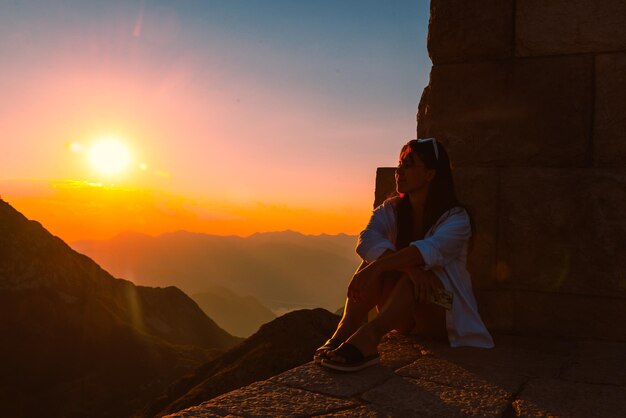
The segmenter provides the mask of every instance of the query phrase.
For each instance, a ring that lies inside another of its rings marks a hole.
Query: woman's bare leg
[[[382,279],[372,284],[359,302],[357,302],[347,297],[344,308],[343,316],[332,338],[337,338],[344,341],[357,331],[363,324],[367,322],[369,311],[378,303],[378,299],[381,289]]]
[[[351,343],[361,350],[364,355],[369,355],[374,354],[381,339],[385,334],[393,329],[411,329],[413,324],[413,319],[411,314],[415,308],[416,304],[415,298],[413,292],[413,284],[407,276],[402,276],[397,282],[387,300],[377,316],[371,321],[363,325],[353,334],[348,338],[347,342]],[[334,360],[333,352],[328,353]]]
[[[417,302],[414,295],[414,288],[411,279],[404,275],[397,280],[390,294],[379,309],[379,314],[375,319],[361,326],[347,341],[361,350],[365,356],[373,354],[377,351],[377,347],[382,337],[391,330],[396,329],[402,332],[408,332],[412,330],[415,325],[413,314],[418,308],[422,307],[421,312],[427,312],[431,317],[431,310],[439,319],[440,314],[444,312],[443,309],[431,304],[423,305]],[[445,332],[445,315],[442,325],[438,319],[436,327],[442,327]],[[335,360],[341,361],[339,356],[333,356],[334,352],[332,351],[328,354]],[[424,272],[424,274],[434,274],[431,272]],[[428,322],[433,318],[425,318]]]

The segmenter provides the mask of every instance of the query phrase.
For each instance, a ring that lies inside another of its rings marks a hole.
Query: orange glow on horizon
[[[108,239],[128,230],[154,236],[180,230],[218,235],[232,235],[247,236],[256,232],[280,231],[289,229],[305,234],[357,234],[365,225],[371,213],[371,208],[355,209],[320,205],[315,208],[257,202],[247,203],[225,203],[202,198],[194,198],[170,194],[160,191],[134,188],[110,187],[100,184],[75,181],[56,182],[48,185],[52,188],[45,193],[40,192],[24,196],[6,195],[1,197],[27,217],[41,223],[48,231],[68,242],[87,239]]]

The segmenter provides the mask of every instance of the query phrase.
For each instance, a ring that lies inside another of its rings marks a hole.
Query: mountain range
[[[360,260],[355,251],[356,237],[344,234],[334,235],[305,235],[291,231],[259,233],[247,237],[210,235],[181,231],[153,237],[136,233],[123,233],[109,240],[97,241],[81,241],[70,243],[73,248],[91,257],[115,276],[131,280],[137,284],[149,286],[175,286],[190,295],[206,292],[212,286],[221,286],[241,296],[253,296],[278,315],[293,309],[322,307],[333,312],[344,304],[347,286]]]

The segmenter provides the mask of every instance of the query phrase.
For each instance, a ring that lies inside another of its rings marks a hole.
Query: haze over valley
[[[176,286],[199,302],[195,295],[214,292],[218,288],[230,290],[228,298],[248,298],[247,302],[240,299],[242,306],[257,305],[252,297],[278,315],[294,309],[321,307],[333,312],[344,305],[347,285],[360,261],[355,251],[357,237],[344,234],[334,235],[305,235],[291,231],[259,233],[243,238],[236,236],[218,236],[180,231],[155,237],[134,233],[124,233],[110,240],[96,241],[81,241],[70,243],[74,249],[89,256],[114,276],[130,280],[138,285],[161,287]],[[218,324],[236,335],[241,335],[239,329],[232,331],[214,318]]]

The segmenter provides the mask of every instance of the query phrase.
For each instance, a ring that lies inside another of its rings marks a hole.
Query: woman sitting
[[[363,261],[349,284],[343,316],[334,334],[315,354],[315,361],[328,368],[346,371],[355,371],[379,362],[377,347],[382,337],[393,328],[403,333],[419,333],[431,338],[446,340],[452,347],[467,346],[490,348],[495,345],[478,312],[466,263],[469,242],[472,235],[472,227],[469,214],[456,198],[448,155],[444,147],[433,138],[412,140],[402,147],[395,175],[397,195],[388,199],[375,209],[367,226],[360,234],[356,250]],[[376,306],[378,314],[372,321],[367,322],[368,312]],[[445,309],[444,292],[452,296],[451,306]]]

